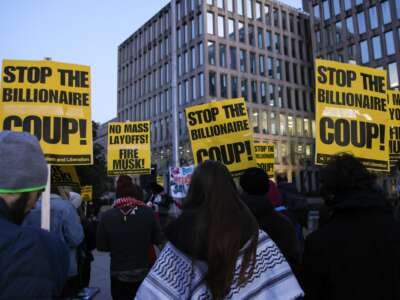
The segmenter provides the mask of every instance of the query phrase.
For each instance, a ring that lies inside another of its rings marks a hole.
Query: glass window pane
[[[351,16],[347,18],[346,19],[346,26],[348,33],[353,34],[355,33],[354,28],[353,17]]]
[[[208,63],[212,65],[215,65],[215,42],[209,41],[208,44]]]
[[[235,30],[234,21],[235,23],[234,19],[228,19],[228,36],[230,40],[235,40]]]
[[[266,34],[266,46],[267,50],[273,51],[272,50],[272,35],[270,31],[267,31]]]
[[[340,1],[338,0],[333,0],[333,4],[334,12],[335,16],[339,14],[340,14]]]
[[[244,15],[243,10],[243,1],[245,0],[237,0],[237,6],[238,4],[237,11],[238,9],[238,14],[242,16]]]
[[[238,24],[239,40],[240,42],[245,43],[245,32],[244,23],[240,21],[239,20]]]
[[[396,0],[395,5],[396,3],[397,18],[400,19],[400,0]]]
[[[389,1],[385,1],[381,3],[382,13],[383,20],[384,24],[387,24],[391,22],[391,12],[390,8]]]
[[[382,54],[381,45],[380,36],[376,36],[372,38],[372,42],[374,57],[375,60],[382,58]]]
[[[218,36],[221,37],[225,37],[225,26],[224,17],[222,16],[218,16]]]
[[[247,72],[246,53],[246,51],[241,49],[240,52],[240,71],[243,72]]]
[[[227,8],[229,12],[233,12],[234,7],[233,2],[233,0],[227,0]]]
[[[220,44],[220,66],[225,68],[227,66],[226,57],[226,46],[222,44]]]
[[[217,4],[218,8],[224,9],[224,0],[217,0]]]
[[[247,17],[251,19],[253,18],[253,7],[252,2],[254,1],[250,0],[247,0]]]
[[[221,97],[223,98],[227,98],[227,75],[225,74],[221,74],[220,77],[220,81]]]
[[[238,96],[238,78],[236,76],[232,76],[231,81],[231,97],[233,98],[237,98]]]
[[[216,97],[216,73],[214,72],[209,72],[209,95],[212,97]]]
[[[313,6],[313,10],[314,18],[317,20],[321,19],[320,18],[320,8],[319,4],[317,4]]]
[[[326,1],[322,1],[323,8],[324,20],[328,20],[331,16],[330,12],[329,1],[325,0]]]
[[[369,16],[371,29],[374,29],[378,27],[378,20],[376,6],[374,6],[369,8]]]
[[[213,36],[214,32],[214,14],[211,12],[207,12],[207,32],[208,34],[212,34]]]
[[[344,4],[345,8],[346,11],[350,9],[351,9],[352,5],[351,0],[344,0]]]
[[[234,70],[236,70],[237,66],[237,57],[236,59],[237,52],[235,47],[230,47],[230,68]]]
[[[399,85],[399,79],[398,74],[397,63],[395,62],[388,65],[389,80],[391,89],[392,88],[400,86]]]
[[[385,35],[386,53],[387,55],[391,55],[395,54],[395,49],[393,35],[393,31],[388,31],[390,32],[386,32]]]
[[[287,120],[286,115],[282,114],[279,115],[280,119],[280,134],[282,135],[286,135],[287,129],[286,131],[287,127],[286,120]]]
[[[357,14],[358,25],[359,33],[360,34],[364,33],[366,32],[365,17],[364,12],[361,12]]]
[[[368,44],[367,40],[365,40],[360,43],[361,57],[361,62],[364,64],[369,62],[369,55]]]
[[[260,2],[256,2],[256,7],[255,5],[256,13],[256,19],[260,21],[262,21],[262,7]]]

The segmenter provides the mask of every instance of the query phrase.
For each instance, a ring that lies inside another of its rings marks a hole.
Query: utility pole
[[[172,76],[171,80],[172,100],[172,164],[175,168],[179,166],[179,152],[178,129],[178,112],[177,89],[177,55],[176,32],[176,0],[171,0],[171,68]]]

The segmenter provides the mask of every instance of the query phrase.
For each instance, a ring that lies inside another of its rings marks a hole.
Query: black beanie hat
[[[267,195],[269,188],[269,180],[268,176],[263,169],[254,167],[248,169],[244,172],[240,178],[240,184],[242,188],[247,194],[252,195]]]

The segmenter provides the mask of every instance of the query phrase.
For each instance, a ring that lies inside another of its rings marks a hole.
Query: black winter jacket
[[[385,203],[382,195],[373,191],[364,192],[357,191],[338,196],[334,199],[337,204],[333,208],[333,215],[327,224],[307,237],[305,245],[304,260],[304,273],[302,278],[307,300],[341,300],[346,299],[359,300],[393,300],[400,299],[400,224],[396,223],[391,213],[386,211]]]
[[[0,299],[39,299],[37,300],[52,299],[59,295],[67,279],[67,275],[69,266],[69,251],[66,245],[58,238],[54,235],[43,230],[29,227],[24,227],[14,224],[9,210],[3,199],[0,198]]]

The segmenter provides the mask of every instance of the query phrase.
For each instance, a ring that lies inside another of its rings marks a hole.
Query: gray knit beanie
[[[16,193],[36,191],[44,189],[46,186],[48,173],[46,161],[42,150],[36,137],[26,132],[20,132],[2,131],[0,134],[0,193]]]

